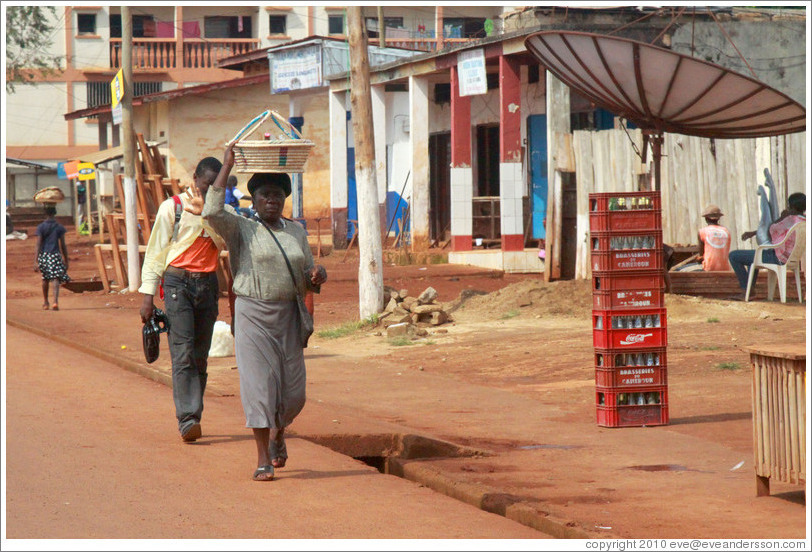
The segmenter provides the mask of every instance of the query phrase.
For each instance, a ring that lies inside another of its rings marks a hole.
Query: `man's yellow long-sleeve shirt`
[[[213,241],[218,250],[222,250],[225,246],[225,242],[200,215],[195,215],[183,210],[178,225],[178,231],[176,241],[172,240],[175,222],[175,201],[170,197],[159,206],[146,250],[144,262],[141,273],[141,285],[138,292],[148,295],[155,295],[167,266],[182,253],[205,231]],[[189,197],[184,193],[179,195],[183,207],[189,206]]]

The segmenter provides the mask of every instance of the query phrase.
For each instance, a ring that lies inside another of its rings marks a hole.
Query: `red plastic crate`
[[[593,271],[592,276],[593,291],[632,290],[664,288],[664,276],[662,271],[646,270],[641,271],[629,271],[620,273],[611,271]]]
[[[590,193],[589,198],[590,212],[623,212],[636,211],[657,210],[661,209],[661,195],[659,191],[653,191],[647,192],[641,191],[639,192],[614,192]],[[647,204],[643,208],[639,208],[641,199]],[[621,202],[626,209],[615,208],[615,206],[620,207]],[[638,208],[631,208],[637,205]]]
[[[667,367],[662,365],[660,366],[632,366],[609,368],[596,368],[595,375],[596,386],[602,388],[625,389],[656,385],[667,385]]]
[[[641,210],[611,211],[596,211],[590,212],[590,232],[605,232],[639,230],[662,230],[662,213],[661,209],[639,209]]]
[[[639,350],[627,349],[618,350],[608,349],[595,349],[595,356],[594,361],[596,369],[609,369],[630,367],[645,366],[648,360],[647,356],[652,355],[653,366],[658,367],[667,366],[667,358],[666,347],[655,348]],[[643,355],[642,362],[637,355]]]
[[[593,308],[598,310],[623,309],[654,308],[660,308],[664,306],[664,288],[658,289],[625,290],[605,291],[593,291]]]
[[[667,385],[662,385],[658,386],[645,386],[630,388],[618,388],[596,387],[596,406],[605,407],[615,407],[619,408],[631,406],[646,406],[668,404],[668,398]],[[643,398],[643,404],[639,404],[638,399]],[[648,400],[653,398],[653,402]]]
[[[627,406],[613,407],[596,406],[597,424],[602,427],[638,427],[667,425],[669,421],[668,407],[667,403],[662,405]]]
[[[666,308],[654,308],[652,309],[637,309],[633,311],[597,310],[593,312],[592,322],[593,330],[593,346],[597,349],[641,349],[662,348],[667,346],[667,333]],[[637,320],[640,316],[642,326],[638,326]],[[651,321],[651,326],[646,326],[647,319]],[[623,325],[614,322],[617,318]]]
[[[591,251],[591,263],[593,271],[624,271],[657,270],[662,271],[663,267],[663,255],[661,250],[649,249],[648,250],[628,251],[621,250],[604,252],[596,251]]]
[[[596,389],[596,406],[597,422],[599,426],[610,427],[634,427],[660,425],[665,425],[669,422],[668,409],[668,400],[667,385],[622,390],[602,388]],[[641,395],[646,399],[652,394],[656,394],[656,398],[659,402],[652,404],[623,404],[629,397],[633,399]]]
[[[625,253],[655,250],[662,251],[662,230],[651,230],[649,231],[598,232],[590,232],[591,246],[591,251],[593,254],[597,252],[627,252]]]

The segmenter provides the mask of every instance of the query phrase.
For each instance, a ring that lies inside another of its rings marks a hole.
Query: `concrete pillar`
[[[409,116],[411,163],[412,193],[409,210],[409,216],[413,250],[423,250],[428,249],[429,243],[429,153],[428,149],[429,135],[429,99],[428,90],[429,82],[426,77],[409,76]]]
[[[333,245],[335,249],[346,249],[347,245],[348,180],[347,169],[347,124],[346,91],[335,92],[331,91],[329,95],[330,139],[330,174],[331,210]]]
[[[371,86],[371,95],[374,139],[376,180],[378,188],[378,201],[381,218],[382,233],[386,231],[386,198],[388,189],[387,174],[387,160],[386,147],[387,143],[386,122],[385,85],[380,85]]]
[[[459,96],[459,77],[457,67],[453,65],[450,70],[451,94],[451,167],[450,171],[451,217],[451,245],[452,251],[465,251],[472,250],[472,225],[473,221],[472,214],[473,186],[471,120],[471,101],[470,96]]]
[[[522,251],[524,247],[524,227],[522,201],[523,189],[523,181],[521,151],[521,99],[520,62],[515,58],[504,56],[499,57],[500,95],[500,215],[502,251]]]
[[[292,219],[303,219],[303,175],[300,173],[290,173],[292,191],[291,194]],[[294,104],[291,102],[290,116],[288,121],[297,131],[301,133],[304,122],[304,118],[295,114]]]

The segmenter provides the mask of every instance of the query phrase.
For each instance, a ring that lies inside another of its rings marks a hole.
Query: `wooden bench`
[[[704,272],[700,271],[694,272],[669,271],[671,285],[670,292],[675,294],[692,295],[721,299],[725,299],[743,293],[734,272],[722,272],[718,271]],[[760,270],[751,298],[766,299],[767,281],[768,276],[765,270]],[[787,287],[787,299],[797,300],[797,292],[794,285]],[[802,285],[805,294],[805,276]]]
[[[805,486],[806,476],[806,419],[805,412],[806,368],[805,364],[806,352],[804,343],[780,346],[754,346],[746,348],[750,355],[752,367],[752,398],[756,487],[757,496],[769,496],[771,479]]]

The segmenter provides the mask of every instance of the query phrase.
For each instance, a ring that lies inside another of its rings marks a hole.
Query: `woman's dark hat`
[[[284,190],[286,197],[291,195],[291,183],[289,175],[286,173],[256,173],[251,176],[247,184],[248,193],[253,197],[257,188],[269,184],[278,186]]]

